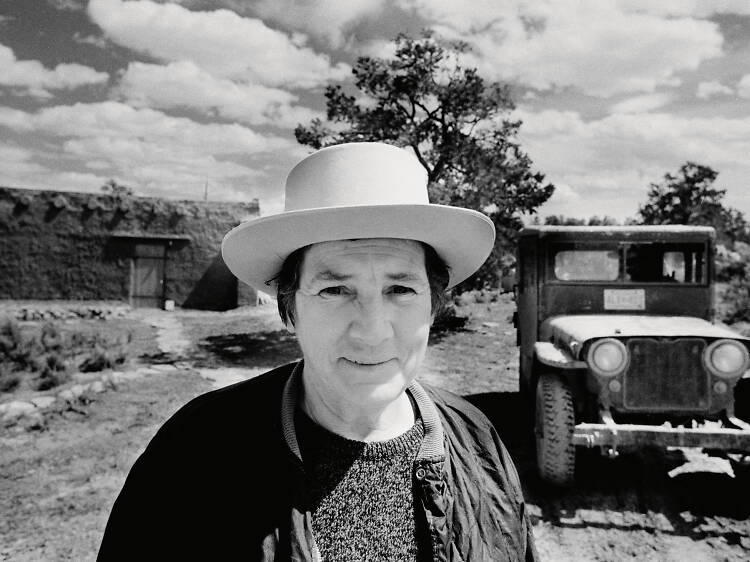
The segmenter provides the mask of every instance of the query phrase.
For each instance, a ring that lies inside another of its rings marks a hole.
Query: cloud
[[[93,85],[105,83],[108,79],[108,74],[79,64],[60,64],[51,70],[44,67],[38,60],[17,60],[12,49],[0,44],[0,85],[18,88],[35,97],[48,98],[52,95],[48,90],[72,89],[86,85]]]
[[[720,172],[716,187],[728,189],[727,201],[741,194],[747,170],[744,163],[750,151],[750,118],[695,118],[660,113],[611,115],[598,120],[586,121],[577,113],[553,111],[531,112],[520,110],[515,113],[524,122],[519,133],[522,145],[534,161],[534,168],[546,174],[549,181],[566,185],[581,197],[574,205],[569,192],[563,200],[556,196],[551,207],[557,213],[583,217],[606,214],[623,218],[635,214],[637,202],[644,202],[648,183],[660,181],[665,173],[675,171],[688,159],[709,166]]]
[[[297,105],[298,97],[284,90],[258,85],[236,83],[228,79],[215,78],[192,63],[187,61],[171,63],[165,66],[132,62],[120,78],[116,95],[139,107],[169,108],[184,107],[196,109],[207,115],[216,115],[252,125],[271,125],[281,128],[293,128],[300,123],[306,123],[323,115],[310,109]]]
[[[153,109],[137,109],[115,101],[89,104],[79,103],[74,105],[49,107],[32,114],[0,107],[0,124],[22,131],[32,130],[59,136],[81,138],[91,137],[143,141],[159,152],[159,143],[172,149],[225,154],[241,154],[262,152],[287,147],[290,142],[276,137],[265,137],[247,128],[234,124],[200,124],[186,118],[172,117]]]
[[[374,16],[384,8],[384,2],[380,0],[348,0],[344,2],[336,0],[262,0],[253,5],[253,9],[261,18],[277,22],[294,29],[307,32],[317,37],[325,38],[333,47],[340,47],[344,42],[345,31],[352,25],[366,17]]]
[[[74,11],[82,11],[85,7],[85,0],[45,0],[52,6],[59,10]]]
[[[246,18],[228,10],[194,12],[174,4],[159,4],[149,1],[93,0],[88,5],[88,13],[94,23],[100,26],[108,38],[117,43],[137,51],[144,52],[166,62],[190,61],[215,76],[264,85],[309,88],[348,77],[350,70],[346,64],[332,65],[329,57],[304,46],[304,38],[298,35],[293,37],[270,28],[258,19]]]
[[[669,17],[628,9],[612,0],[537,0],[508,4],[488,0],[473,3],[468,10],[465,3],[452,0],[399,0],[404,8],[413,8],[444,36],[470,41],[477,51],[469,60],[479,68],[483,75],[499,80],[516,80],[528,86],[543,90],[573,86],[590,95],[609,97],[622,93],[654,92],[658,86],[679,84],[678,72],[697,68],[702,61],[721,55],[723,39],[716,23],[684,17]]]
[[[701,0],[660,0],[656,2],[649,0],[619,0],[617,3],[620,7],[629,11],[637,11],[662,16],[685,16],[703,18],[718,14],[727,14],[750,15],[750,4],[745,0],[713,0],[709,1]]]
[[[750,98],[750,73],[742,77],[738,84],[737,89],[737,95],[743,98]]]
[[[77,43],[82,44],[90,44],[103,49],[107,48],[108,44],[105,38],[98,36],[90,35],[84,36],[79,32],[76,31],[73,36],[73,40]]]
[[[720,95],[729,95],[733,94],[733,90],[729,87],[724,85],[717,81],[705,81],[699,83],[697,88],[696,95],[698,98],[705,99]]]
[[[661,93],[643,95],[627,99],[612,106],[611,113],[645,113],[661,107],[669,103],[672,99],[672,95]]]
[[[70,168],[74,171],[85,168],[87,163],[94,162],[97,172],[109,168],[109,175],[121,178],[124,182],[155,195],[186,197],[187,193],[199,198],[206,179],[213,187],[212,198],[237,198],[247,191],[251,182],[261,176],[260,172],[244,163],[255,158],[296,149],[292,141],[272,136],[263,136],[238,124],[200,124],[185,118],[172,117],[152,109],[137,109],[124,104],[110,101],[101,103],[48,107],[33,113],[0,107],[0,125],[19,132],[31,133],[46,141],[47,150],[36,155],[36,159],[54,161],[55,170]],[[48,185],[48,175],[36,175],[40,181],[47,179],[41,187]],[[87,174],[99,179],[103,174]]]

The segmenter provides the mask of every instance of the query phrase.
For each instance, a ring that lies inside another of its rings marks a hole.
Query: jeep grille
[[[630,363],[623,377],[623,403],[626,408],[632,410],[705,410],[709,405],[709,375],[703,366],[702,354],[706,344],[701,338],[666,339],[634,338],[628,341],[627,345],[630,355]]]

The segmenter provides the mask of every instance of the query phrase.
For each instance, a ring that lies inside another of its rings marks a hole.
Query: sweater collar
[[[416,381],[412,381],[407,390],[411,395],[424,425],[425,435],[416,460],[424,460],[444,457],[445,451],[443,430],[436,407],[422,386]],[[281,422],[284,438],[289,449],[300,462],[302,461],[301,454],[297,438],[294,419],[302,384],[303,361],[299,361],[295,366],[285,385],[282,395],[281,412]]]

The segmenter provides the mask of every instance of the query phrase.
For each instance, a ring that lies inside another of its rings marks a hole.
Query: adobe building
[[[220,256],[220,244],[225,233],[242,221],[259,215],[258,199],[245,203],[181,201],[103,193],[84,193],[21,189],[0,187],[0,299],[120,300],[136,307],[162,307],[168,299],[185,308],[225,310],[256,302],[256,292],[233,277]]]

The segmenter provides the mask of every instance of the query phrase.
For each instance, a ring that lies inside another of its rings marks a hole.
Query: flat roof
[[[671,225],[640,225],[618,226],[572,226],[550,225],[531,225],[521,230],[520,236],[551,237],[564,239],[577,238],[605,240],[610,239],[619,239],[658,240],[660,236],[670,241],[687,240],[703,240],[715,238],[715,228],[708,226]]]
[[[166,240],[187,241],[191,241],[192,237],[184,234],[160,233],[149,233],[127,232],[115,232],[110,235],[113,238],[127,239],[144,240]]]
[[[598,226],[562,225],[531,225],[525,227],[521,232],[527,231],[532,232],[536,231],[541,232],[606,232],[610,231],[617,232],[673,232],[678,233],[693,232],[710,234],[715,232],[715,228],[708,226],[674,225],[638,225],[616,226]]]

